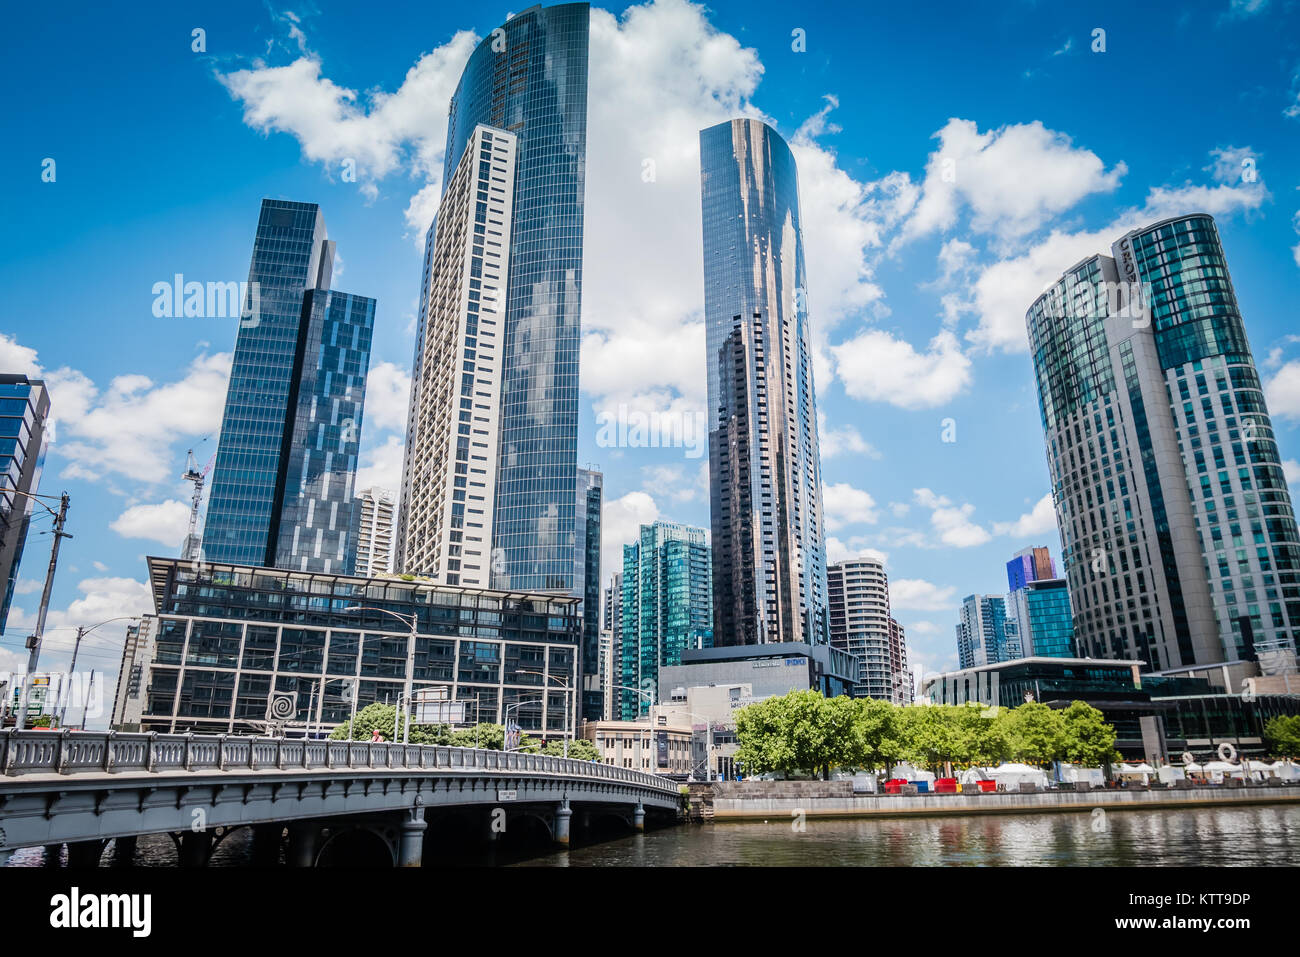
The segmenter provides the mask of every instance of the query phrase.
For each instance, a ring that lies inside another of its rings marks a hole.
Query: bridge
[[[644,830],[647,813],[663,821],[676,820],[682,802],[678,785],[652,774],[593,762],[514,752],[399,743],[288,739],[251,736],[63,731],[0,731],[0,866],[19,848],[68,844],[70,866],[95,866],[110,839],[129,853],[139,835],[171,835],[182,866],[203,866],[220,843],[237,828],[253,828],[253,862],[278,863],[286,824],[289,835],[284,860],[291,866],[316,866],[331,843],[347,835],[378,839],[396,866],[421,866],[428,816],[455,814],[481,824],[483,839],[495,840],[513,824],[545,827],[555,844],[568,845],[575,812],[582,827],[597,817],[612,817],[637,830]]]

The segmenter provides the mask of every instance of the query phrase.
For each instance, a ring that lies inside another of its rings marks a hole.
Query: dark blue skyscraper
[[[5,627],[33,512],[38,503],[30,496],[37,493],[46,448],[45,429],[50,409],[50,399],[43,381],[16,374],[0,374],[0,589],[0,632]]]
[[[203,539],[203,558],[208,561],[293,568],[297,570],[350,573],[356,558],[352,539],[355,475],[374,314],[375,300],[330,291],[335,244],[327,239],[323,216],[317,205],[264,199],[249,274],[249,290],[237,340]]]
[[[828,642],[827,584],[811,334],[803,256],[797,170],[790,148],[772,128],[757,120],[735,119],[700,132],[710,449],[710,482],[713,560],[714,643],[721,646],[785,641]]]
[[[450,105],[446,155],[450,163],[461,157],[478,124],[508,130],[518,138],[506,308],[501,357],[502,383],[492,559],[492,586],[512,590],[574,592],[575,551],[575,510],[578,501],[577,442],[587,94],[589,8],[586,2],[525,9],[488,35],[470,57]]]

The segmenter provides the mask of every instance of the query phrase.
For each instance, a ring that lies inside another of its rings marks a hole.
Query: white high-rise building
[[[373,487],[359,492],[359,524],[356,537],[357,544],[355,574],[361,578],[393,573],[393,544],[395,512],[395,501],[393,493],[385,489]]]
[[[420,335],[416,351],[404,470],[400,571],[428,576],[444,584],[490,587],[492,571],[492,541],[500,427],[502,343],[515,181],[516,137],[510,133],[478,124],[450,178],[428,240],[433,245],[426,261]]]
[[[857,656],[858,674],[853,693],[857,697],[870,697],[902,704],[912,701],[911,675],[908,668],[904,628],[891,617],[887,575],[882,563],[874,559],[864,558],[835,563],[827,568],[830,642],[832,646]]]

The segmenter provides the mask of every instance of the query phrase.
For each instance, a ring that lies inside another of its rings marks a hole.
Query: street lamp
[[[81,641],[90,632],[106,624],[122,620],[139,621],[142,616],[118,616],[88,627],[78,626],[74,649],[69,667],[69,677],[75,672],[75,667]],[[69,696],[65,687],[63,694],[63,701],[58,718],[58,724],[60,728],[64,727]],[[83,730],[86,719],[86,712],[88,708],[88,700],[83,703]]]
[[[612,685],[611,689],[630,691],[643,697],[648,700],[648,707],[647,711],[650,731],[654,731],[654,698],[650,693],[640,689],[629,686],[616,685]],[[638,747],[640,744],[640,734],[637,735]]]
[[[503,752],[512,750],[507,746],[505,738],[508,726],[508,714],[511,709],[516,709],[526,704],[535,704],[544,703],[544,697],[540,698],[535,698],[521,699],[504,707],[502,712],[503,718]]]
[[[563,731],[563,757],[568,758],[569,729],[570,695],[570,686],[567,680],[550,674],[536,671],[519,669],[516,673],[523,674],[529,674],[541,676],[549,680],[559,681],[564,689],[565,703],[565,717]]]
[[[396,742],[400,727],[404,745],[409,738],[409,719],[404,728],[400,726],[400,708],[403,697],[409,706],[411,697],[414,662],[414,656],[418,615],[413,613],[408,616],[391,610],[370,606],[348,606],[340,610],[344,612],[373,611],[389,615],[409,625],[410,632],[408,637],[407,658],[404,682],[404,689],[398,700],[398,707],[395,713],[394,730],[394,742]]]
[[[705,761],[706,775],[706,782],[712,782],[711,759],[713,747],[712,744],[712,731],[711,722],[703,716],[693,712],[687,711],[682,711],[687,715],[694,718],[701,718],[706,723],[706,757]]]

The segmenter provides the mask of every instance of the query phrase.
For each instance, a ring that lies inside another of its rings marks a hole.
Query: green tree
[[[995,765],[1007,759],[1011,752],[1005,709],[993,709],[978,703],[973,702],[955,707],[956,719],[960,730],[957,763],[966,767]]]
[[[769,698],[736,711],[736,724],[738,748],[736,759],[748,775],[776,772],[788,774],[807,772],[828,776],[832,767],[857,763],[866,755],[857,728],[857,708],[847,696],[828,700],[820,692],[810,689],[792,691],[783,696]]]
[[[378,730],[386,742],[394,740],[396,711],[395,706],[376,702],[368,705],[357,713],[350,729],[347,720],[336,727],[329,737],[334,740],[372,740],[374,730]],[[410,739],[416,743],[425,743],[417,739],[417,731],[421,726],[412,725]],[[397,740],[401,741],[401,736],[404,720],[404,715],[402,722],[396,725]],[[420,738],[426,734],[421,731]]]
[[[1270,719],[1264,726],[1264,735],[1271,753],[1278,757],[1300,757],[1300,715],[1288,716],[1279,715]]]
[[[862,698],[856,700],[857,711],[855,748],[859,749],[847,763],[855,767],[863,767],[872,770],[882,767],[888,770],[904,757],[903,722],[902,709],[890,702],[876,699]]]
[[[958,761],[967,750],[963,741],[964,733],[961,724],[962,717],[956,706],[936,705],[921,705],[900,710],[903,717],[903,755],[911,764],[938,772],[942,771],[945,762]]]
[[[735,760],[748,776],[794,769],[793,753],[785,737],[785,706],[782,698],[769,698],[735,710],[737,745]]]
[[[1061,713],[1039,702],[1027,702],[1010,711],[1007,720],[1007,729],[1011,753],[1018,760],[1031,765],[1046,766],[1059,757],[1063,749],[1065,738],[1065,723]]]
[[[1095,767],[1116,763],[1120,758],[1115,748],[1116,732],[1113,726],[1106,722],[1101,711],[1080,700],[1074,700],[1062,713],[1064,732],[1062,754],[1066,761],[1085,767]]]
[[[586,761],[600,761],[600,755],[593,742],[580,738],[568,741],[568,758]],[[565,756],[565,742],[553,740],[546,743],[539,753],[546,755],[561,757]]]

